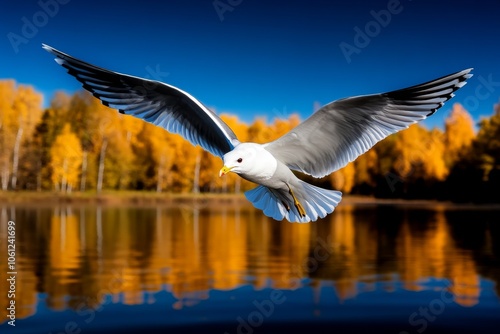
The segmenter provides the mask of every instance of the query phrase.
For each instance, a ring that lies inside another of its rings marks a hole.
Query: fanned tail
[[[299,180],[299,186],[292,189],[297,198],[304,208],[307,216],[301,217],[288,192],[269,188],[261,185],[249,191],[245,192],[247,199],[257,208],[263,211],[265,215],[274,219],[280,221],[284,218],[291,222],[307,223],[324,217],[333,212],[340,201],[342,197],[342,193],[338,191],[323,189]]]

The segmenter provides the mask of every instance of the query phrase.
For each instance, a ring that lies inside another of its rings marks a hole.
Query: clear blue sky
[[[315,105],[324,104],[342,97],[387,91],[402,88],[470,67],[475,67],[475,75],[451,102],[464,103],[477,121],[481,115],[491,115],[493,106],[500,98],[500,5],[499,1],[439,1],[423,0],[343,1],[259,1],[243,0],[115,1],[47,0],[3,0],[0,16],[1,41],[0,54],[0,78],[14,78],[21,83],[33,84],[49,100],[56,90],[76,91],[80,85],[52,60],[52,56],[41,49],[42,42],[89,62],[116,71],[145,77],[156,71],[162,80],[189,92],[205,104],[220,113],[233,113],[249,123],[256,116],[266,116],[268,120],[298,112],[303,119],[312,113]],[[449,103],[426,122],[427,127],[440,126],[453,105]],[[356,38],[357,30],[365,33],[368,28],[368,39]],[[340,46],[357,50],[347,57]],[[379,13],[381,23],[376,21],[373,12]],[[37,30],[28,29],[31,23]]]

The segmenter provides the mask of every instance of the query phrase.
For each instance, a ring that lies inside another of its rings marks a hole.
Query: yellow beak
[[[228,167],[224,165],[221,169],[219,173],[219,177],[220,177],[227,174],[227,173],[231,171],[234,167]]]

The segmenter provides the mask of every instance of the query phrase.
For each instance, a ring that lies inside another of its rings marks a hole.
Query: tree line
[[[31,86],[18,84],[13,80],[0,80],[0,189],[5,190],[51,190],[65,193],[74,191],[131,190],[184,193],[190,192],[237,193],[253,188],[252,184],[230,173],[227,177],[216,177],[222,164],[220,159],[191,144],[178,135],[170,134],[162,129],[104,106],[87,92],[81,91],[71,95],[61,92],[56,93],[45,111],[42,107],[43,96]],[[445,121],[444,129],[429,129],[417,124],[380,142],[372,149],[342,169],[322,179],[314,179],[305,175],[303,177],[319,186],[335,188],[347,193],[387,197],[450,199],[460,201],[476,201],[499,202],[500,194],[493,192],[500,186],[500,104],[495,105],[493,115],[480,121],[476,132],[474,122],[469,113],[459,104],[454,104]],[[278,138],[300,123],[299,115],[294,114],[285,119],[276,118],[270,123],[259,117],[251,124],[246,124],[233,115],[221,115],[222,119],[232,128],[240,140],[262,143]]]

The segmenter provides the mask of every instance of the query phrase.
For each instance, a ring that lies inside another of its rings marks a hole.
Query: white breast
[[[247,149],[249,148],[253,151],[252,158],[252,163],[242,176],[249,180],[257,183],[261,183],[269,179],[273,176],[276,171],[278,163],[277,161],[271,153],[264,149],[262,145],[254,143],[245,143],[239,145],[245,145]]]

